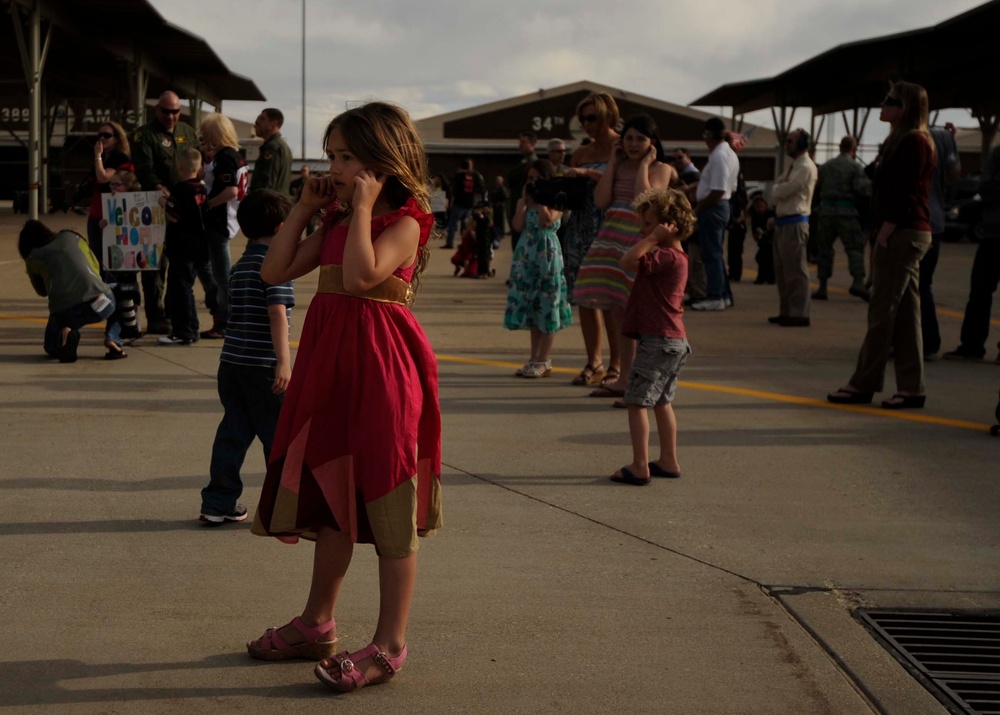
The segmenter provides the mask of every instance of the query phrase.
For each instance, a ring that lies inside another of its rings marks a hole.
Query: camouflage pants
[[[818,277],[823,280],[832,276],[835,255],[834,246],[835,241],[839,237],[843,243],[848,259],[849,273],[857,280],[863,280],[865,275],[865,238],[857,218],[844,216],[820,216],[817,230],[818,238]]]

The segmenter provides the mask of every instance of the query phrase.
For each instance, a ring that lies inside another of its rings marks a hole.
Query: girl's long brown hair
[[[369,170],[389,176],[381,192],[394,210],[402,207],[411,196],[422,210],[429,214],[430,208],[428,185],[428,161],[420,136],[405,110],[396,105],[383,102],[370,102],[342,113],[330,122],[323,135],[323,149],[325,153],[331,134],[336,130],[350,150]],[[415,294],[419,286],[419,276],[425,269],[431,254],[426,243],[419,247],[411,283]]]

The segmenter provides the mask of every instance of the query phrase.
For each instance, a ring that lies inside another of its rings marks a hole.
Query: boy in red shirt
[[[643,239],[626,252],[619,262],[623,269],[636,274],[622,324],[622,335],[638,339],[637,351],[630,373],[624,399],[627,406],[633,453],[633,463],[622,468],[611,477],[611,481],[636,485],[649,484],[651,476],[676,478],[681,475],[676,453],[677,422],[671,406],[679,373],[691,352],[683,324],[683,296],[688,274],[688,259],[681,244],[694,230],[696,220],[688,199],[679,191],[667,189],[651,189],[638,196],[633,205],[640,222]],[[653,407],[660,441],[659,461],[649,462],[648,446],[649,434],[648,407]]]

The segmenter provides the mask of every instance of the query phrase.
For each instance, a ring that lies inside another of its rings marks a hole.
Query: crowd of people
[[[850,158],[856,145],[845,139],[840,157],[816,169],[807,132],[790,132],[784,149],[791,160],[767,196],[742,197],[739,160],[723,121],[712,117],[703,124],[708,161],[699,173],[683,149],[665,154],[654,119],[644,114],[622,118],[612,96],[594,92],[579,103],[576,114],[589,139],[568,158],[564,141],[552,141],[546,159],[537,157],[535,135],[520,135],[521,162],[490,190],[470,159],[461,164],[448,193],[443,177],[430,178],[420,137],[405,111],[374,101],[335,116],[323,135],[330,166],[327,176],[302,176],[295,204],[278,110],[263,110],[254,127],[266,142],[252,180],[241,157],[231,121],[219,113],[205,118],[197,132],[180,122],[177,95],[162,94],[153,120],[128,139],[114,122],[102,126],[95,148],[94,191],[157,190],[167,215],[165,303],[153,308],[160,272],[142,273],[148,328],[169,323],[158,345],[189,345],[200,338],[222,340],[217,388],[225,413],[217,431],[199,518],[208,526],[243,521],[241,466],[253,439],[262,441],[267,468],[252,532],[293,543],[303,538],[315,542],[313,577],[300,615],[246,644],[251,657],[272,661],[301,657],[316,660],[315,675],[334,690],[349,691],[393,678],[407,660],[406,631],[415,582],[418,539],[441,527],[441,421],[436,358],[410,306],[429,255],[428,245],[435,223],[446,228],[445,247],[470,240],[462,271],[492,276],[491,251],[508,226],[514,248],[503,327],[530,332],[529,359],[514,373],[523,380],[549,377],[555,334],[570,326],[577,305],[586,363],[573,382],[627,410],[633,460],[610,475],[613,482],[638,486],[681,475],[673,403],[680,373],[692,352],[683,322],[684,304],[698,312],[730,309],[734,262],[723,259],[726,234],[751,232],[759,247],[761,282],[777,285],[779,327],[809,327],[811,301],[825,298],[834,238],[840,238],[849,252],[853,294],[868,300],[868,329],[853,377],[827,398],[834,403],[868,404],[882,388],[887,360],[894,353],[898,392],[882,404],[887,410],[924,407],[921,261],[933,246],[932,190],[943,151],[927,125],[928,95],[917,85],[899,81],[884,98],[880,118],[891,127],[870,184]],[[107,358],[124,358],[125,295],[112,286],[137,281],[105,264],[99,236],[103,219],[95,210],[88,219],[89,239],[30,220],[21,232],[19,246],[35,291],[50,298],[44,350],[64,363],[75,361],[82,325],[106,320]],[[982,186],[987,234],[976,256],[970,300],[957,357],[982,360],[1000,261],[1000,148],[988,161]],[[374,544],[379,561],[380,607],[372,642],[360,650],[337,652],[336,601],[357,542]],[[293,366],[288,339],[295,279],[320,269]],[[858,198],[872,194],[871,275],[866,283],[858,243]],[[810,213],[819,207],[820,289],[811,294],[807,271]],[[201,332],[194,307],[194,285],[201,278],[214,325]],[[249,243],[235,266],[230,266],[229,242],[240,228]],[[654,410],[660,457],[650,461],[648,408]]]
[[[592,386],[591,396],[613,398],[615,407],[623,407],[636,342],[622,334],[621,324],[636,275],[619,264],[623,255],[641,240],[633,199],[648,188],[674,188],[687,195],[697,218],[696,227],[683,243],[689,264],[683,304],[694,311],[722,311],[733,306],[731,283],[742,280],[744,242],[748,233],[756,244],[757,284],[776,285],[778,312],[767,320],[781,327],[810,327],[812,301],[828,300],[828,282],[833,273],[836,240],[843,242],[852,281],[847,292],[868,304],[869,335],[859,355],[859,370],[846,387],[829,394],[830,402],[868,402],[880,391],[887,362],[892,355],[897,373],[896,393],[881,404],[886,409],[920,408],[926,403],[922,365],[942,348],[931,285],[944,229],[944,200],[947,183],[961,175],[953,126],[928,127],[927,94],[915,84],[899,81],[884,99],[880,115],[891,131],[876,160],[867,166],[857,159],[857,139],[844,136],[837,156],[818,167],[812,159],[813,140],[803,128],[788,132],[783,149],[788,161],[768,193],[747,194],[738,156],[739,143],[718,117],[706,120],[703,136],[709,157],[700,171],[682,147],[665,156],[654,121],[644,114],[622,120],[612,96],[596,92],[579,103],[576,116],[587,137],[568,158],[564,141],[553,139],[543,160],[536,153],[537,137],[527,131],[518,137],[522,160],[490,189],[468,159],[453,180],[466,194],[451,213],[446,247],[452,247],[452,229],[469,220],[465,239],[453,258],[457,274],[476,277],[476,264],[488,265],[484,252],[503,235],[507,220],[514,252],[505,327],[531,330],[530,358],[515,374],[529,378],[550,376],[553,335],[572,324],[572,315],[563,309],[562,295],[577,308],[586,362],[573,384]],[[981,360],[985,355],[992,295],[998,283],[995,241],[984,240],[977,253],[960,346],[941,357],[951,360]],[[532,183],[554,176],[586,180],[587,192],[578,205],[541,206],[532,196]],[[998,167],[986,166],[980,194],[989,208],[995,200]],[[447,181],[436,177],[442,223],[448,220]],[[808,264],[817,263],[818,287],[812,290]],[[520,249],[525,234],[530,238],[528,248]],[[930,152],[914,156],[914,146]]]

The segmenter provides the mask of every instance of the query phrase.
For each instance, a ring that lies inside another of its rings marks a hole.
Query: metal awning
[[[811,135],[816,136],[822,128],[826,115],[842,111],[846,130],[858,137],[863,132],[870,108],[878,105],[891,81],[903,79],[921,84],[928,92],[931,109],[961,108],[970,110],[979,122],[983,135],[983,152],[987,151],[1000,123],[1000,89],[996,83],[983,82],[979,71],[996,65],[995,33],[1000,24],[1000,0],[991,1],[931,27],[838,45],[771,78],[726,84],[692,102],[690,106],[729,106],[735,115],[770,108],[779,137],[784,137],[792,128],[796,108],[809,108],[812,113]],[[852,126],[845,112],[850,110],[854,114]],[[779,152],[779,166],[784,157]]]
[[[774,77],[727,84],[691,102],[691,106],[729,106],[738,114],[779,106],[810,108],[818,114],[875,106],[884,95],[887,82],[902,78],[922,84],[928,91],[932,109],[957,108],[981,108],[996,113],[1000,108],[1000,93],[995,85],[978,79],[977,69],[992,66],[996,60],[993,35],[1000,24],[1000,0],[991,1],[932,27],[842,44],[805,61]]]
[[[13,22],[0,22],[0,97],[28,97],[29,214],[37,219],[40,194],[44,204],[45,187],[39,172],[47,142],[41,141],[41,118],[48,108],[70,99],[95,98],[108,99],[121,108],[131,107],[142,122],[147,99],[169,89],[190,101],[195,122],[203,101],[221,110],[223,100],[266,101],[253,80],[231,72],[205,40],[165,21],[147,0],[1,0]]]

